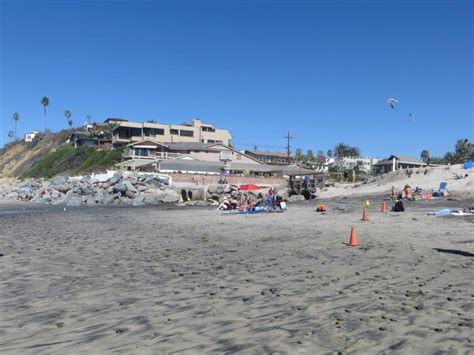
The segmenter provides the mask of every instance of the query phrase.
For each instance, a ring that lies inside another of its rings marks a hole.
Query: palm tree
[[[46,108],[49,104],[49,98],[45,96],[45,97],[42,98],[41,103],[44,107],[45,124],[45,133],[47,129],[47,112]]]
[[[13,118],[15,122],[15,128],[14,135],[16,141],[17,138],[17,122],[20,118],[20,116],[18,112],[16,112],[13,114]]]
[[[10,131],[8,132],[8,136],[12,141],[14,139],[15,135],[16,134],[12,131]]]
[[[72,129],[72,127],[73,121],[71,117],[72,117],[72,115],[71,111],[67,110],[65,110],[64,115],[68,123],[70,129]]]
[[[474,154],[474,144],[470,143],[468,139],[459,139],[456,144],[455,147],[455,154],[458,158],[460,162],[463,162],[469,159],[472,159]]]
[[[91,114],[88,114],[86,117],[88,121],[88,124],[90,124],[92,116]]]

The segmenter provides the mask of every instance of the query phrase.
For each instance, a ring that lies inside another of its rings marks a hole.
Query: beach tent
[[[464,169],[472,169],[474,166],[472,161],[466,161],[464,164]]]
[[[245,184],[240,186],[239,190],[244,191],[255,190],[259,190],[260,188],[260,187],[254,184]]]

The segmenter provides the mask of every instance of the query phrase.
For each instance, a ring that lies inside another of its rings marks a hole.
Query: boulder
[[[217,185],[209,185],[208,188],[208,193],[213,194],[217,193]]]
[[[57,186],[66,184],[66,183],[68,179],[64,176],[55,176],[51,181],[51,185],[53,185]]]
[[[143,193],[139,193],[133,200],[132,205],[135,206],[141,206],[145,204],[145,195]],[[129,192],[128,190],[127,192]]]
[[[180,198],[179,194],[175,191],[171,189],[167,189],[167,190],[160,192],[158,196],[157,194],[157,200],[164,203],[172,203],[177,202],[181,199]]]
[[[131,191],[132,192],[137,193],[137,189],[133,186],[132,182],[128,181],[124,181],[123,184],[126,188],[127,191]]]
[[[305,197],[302,195],[291,195],[293,196],[289,196],[287,200],[289,202],[298,202],[305,201]]]
[[[82,200],[81,196],[73,195],[67,200],[66,205],[69,206],[81,206],[82,202]]]
[[[53,190],[51,193],[51,199],[55,200],[60,198],[61,196],[61,192],[60,192],[57,190]]]
[[[63,193],[65,193],[71,189],[72,187],[71,185],[67,184],[62,184],[60,185],[56,185],[58,186],[53,185],[55,189]]]
[[[86,205],[91,206],[96,205],[97,203],[95,197],[91,196],[87,196],[86,201],[85,200]]]
[[[102,200],[102,204],[105,205],[109,205],[113,203],[115,195],[107,194],[109,193],[104,193]],[[98,202],[100,203],[99,200]]]
[[[113,191],[116,192],[124,193],[127,189],[126,185],[122,182],[121,182],[117,183],[117,184],[113,186]]]
[[[119,172],[115,172],[112,177],[108,180],[109,184],[113,185],[117,184],[121,179],[122,181],[123,175]]]
[[[126,196],[132,199],[135,199],[133,198],[137,197],[138,193],[137,194],[136,190],[134,191],[127,189],[125,193]]]

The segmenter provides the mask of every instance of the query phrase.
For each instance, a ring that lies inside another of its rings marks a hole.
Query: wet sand
[[[314,202],[290,206],[283,214],[225,215],[209,208],[72,208],[19,205],[0,205],[0,269],[0,352],[8,354],[69,353],[134,353],[138,354],[185,353],[337,353],[458,354],[473,353],[474,299],[473,272],[474,251],[473,218],[426,216],[428,211],[445,207],[474,205],[474,201],[423,201],[406,205],[406,213],[379,214],[379,202],[369,210],[369,222],[361,222],[360,200],[336,199],[327,202],[330,211],[324,214],[314,212]],[[347,247],[351,225],[357,229],[360,247]]]

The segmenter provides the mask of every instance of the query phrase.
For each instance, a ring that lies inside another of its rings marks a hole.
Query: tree
[[[299,148],[297,149],[296,149],[294,158],[296,162],[299,162],[304,160],[304,156],[301,149]]]
[[[333,153],[331,149],[329,149],[326,154],[328,158],[329,158],[333,156]]]
[[[49,98],[45,96],[45,97],[42,98],[41,103],[44,107],[45,126],[45,133],[47,130],[47,111],[46,107],[49,106],[50,100],[49,102]]]
[[[423,150],[420,155],[421,158],[423,162],[425,162],[427,164],[431,163],[430,162],[430,155],[428,150]]]
[[[312,164],[310,163],[314,162],[315,158],[312,150],[310,149],[309,149],[306,154],[305,157],[305,162],[309,164]]]
[[[348,156],[357,157],[359,157],[361,154],[361,152],[359,148],[355,147],[350,147],[347,152]]]
[[[9,136],[10,140],[13,140],[15,136],[15,133],[13,131],[9,131],[8,134],[8,138]]]
[[[15,122],[15,126],[14,137],[16,141],[17,138],[17,122],[20,118],[20,116],[18,112],[16,112],[13,114],[13,118]]]
[[[152,119],[145,121],[148,123],[156,123],[158,122]]]
[[[444,160],[446,163],[455,164],[461,163],[460,157],[455,154],[451,152],[447,152],[444,156]]]
[[[73,122],[72,118],[72,114],[71,111],[67,110],[65,110],[64,115],[68,123],[70,129],[72,129]]]
[[[334,152],[337,159],[340,159],[344,157],[348,156],[348,152],[351,147],[345,144],[341,143],[338,143],[334,148]]]
[[[91,122],[92,115],[90,114],[89,113],[86,117],[88,122],[89,125]]]
[[[456,144],[455,147],[455,156],[457,156],[460,162],[464,162],[469,159],[473,159],[474,157],[474,146],[473,144],[468,141],[470,140],[463,138],[465,139],[459,139]]]
[[[316,160],[317,159],[319,161],[325,161],[325,159],[324,152],[321,150],[319,150],[317,154]]]

